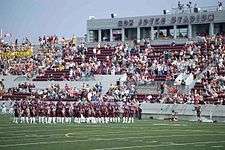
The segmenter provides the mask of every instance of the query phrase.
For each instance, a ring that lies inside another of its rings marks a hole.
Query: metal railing
[[[194,9],[196,9],[194,7],[188,8],[189,7],[185,7],[181,9],[177,8],[172,8],[171,13],[171,14],[175,14],[190,13],[194,13]],[[208,6],[206,7],[196,7],[198,10],[198,12],[207,12],[218,11],[218,6]]]

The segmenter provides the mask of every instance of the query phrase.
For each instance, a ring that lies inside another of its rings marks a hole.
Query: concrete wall
[[[195,106],[190,104],[156,104],[146,103],[142,103],[141,106],[143,114],[143,118],[149,118],[162,119],[170,117],[173,109],[176,112],[178,112],[178,117],[180,120],[197,121]],[[207,105],[202,105],[201,108],[201,114],[203,121],[208,122],[212,121],[212,120],[220,122],[225,122],[225,106],[223,105],[213,105],[209,104]]]
[[[176,113],[177,111],[179,115],[196,115],[195,106],[191,104],[161,104],[155,103],[157,104],[146,103],[142,103],[141,107],[143,111],[141,111],[145,114],[153,114],[170,115],[173,109]],[[202,105],[201,108],[201,114],[204,116],[211,116],[209,115],[216,116],[221,116],[225,117],[225,105],[213,105],[210,104],[206,105]]]
[[[165,39],[167,40],[159,39],[155,39],[157,40],[150,41],[151,45],[169,45],[173,42],[175,42],[177,44],[184,44],[189,41],[187,40],[189,39]],[[110,44],[111,46],[115,46],[122,43],[123,42],[120,41],[116,42],[101,42],[101,46],[103,46],[107,44]],[[91,42],[86,44],[88,45],[86,46],[91,47],[95,47],[100,43],[98,42]],[[129,44],[127,45],[131,45],[134,43],[131,41],[126,41],[125,43]],[[145,43],[141,41],[140,44],[144,44]],[[191,39],[194,40],[195,42],[195,39]]]
[[[130,27],[136,27],[140,26],[140,27],[159,26],[184,25],[184,24],[187,25],[187,22],[186,24],[182,21],[181,23],[177,22],[175,24],[171,24],[171,18],[174,17],[178,18],[179,17],[185,18],[186,16],[188,17],[193,16],[197,17],[199,15],[206,15],[213,14],[214,16],[214,21],[212,22],[216,23],[225,22],[225,12],[224,10],[219,12],[217,11],[204,12],[196,13],[186,13],[162,15],[152,16],[146,16],[128,17],[121,18],[107,19],[95,19],[87,20],[87,30],[91,30],[106,29],[113,29],[122,28],[118,26],[118,22],[121,21],[129,20],[133,20],[133,22],[132,26],[127,26]],[[164,25],[157,24],[142,26],[139,25],[140,18],[142,20],[149,19],[152,18],[157,18],[161,19],[162,18],[166,18],[166,21]],[[200,21],[194,22],[191,24],[196,24],[209,23],[208,21],[204,22],[201,21],[201,18]]]
[[[96,75],[94,78],[94,80],[84,81],[27,81],[22,79],[18,79],[18,77],[23,78],[20,76],[0,76],[0,79],[4,79],[4,84],[6,89],[12,87],[18,87],[16,86],[20,83],[28,82],[26,83],[32,83],[37,87],[35,88],[40,88],[42,89],[48,87],[52,84],[58,84],[63,87],[67,84],[71,86],[76,87],[79,89],[82,87],[83,83],[88,84],[91,86],[94,86],[96,83],[101,82],[103,86],[103,93],[107,92],[110,85],[111,84],[116,84],[116,81],[121,80],[121,81],[125,81],[126,79],[126,75]],[[16,78],[16,82],[15,80]]]

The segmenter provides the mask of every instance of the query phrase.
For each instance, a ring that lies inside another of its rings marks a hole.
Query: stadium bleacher
[[[178,45],[174,44],[168,45],[151,45],[147,43],[143,44],[137,44],[135,47],[131,48],[126,45],[120,44],[114,47],[108,45],[92,47],[85,47],[85,44],[79,45],[77,47],[70,42],[72,41],[67,42],[63,41],[61,49],[55,45],[59,45],[58,41],[51,41],[44,42],[40,41],[40,52],[31,58],[21,59],[14,58],[14,60],[25,63],[27,69],[31,64],[35,64],[35,68],[33,65],[30,74],[34,75],[33,81],[66,81],[81,80],[82,77],[93,77],[97,74],[114,74],[112,75],[121,74],[127,74],[127,81],[136,84],[140,82],[145,83],[157,81],[165,82],[166,81],[174,81],[178,74],[182,72],[190,73],[194,74],[194,79],[205,69],[211,64],[216,65],[215,57],[224,57],[224,55],[218,56],[211,51],[217,48],[218,54],[222,54],[224,47],[223,43],[215,44],[211,42],[214,38],[207,37],[206,41],[203,43],[197,43],[191,42],[184,45]],[[220,90],[218,95],[213,97],[202,92],[206,90],[203,84],[197,82],[192,90],[192,95],[194,90],[196,94],[200,94],[206,103],[223,103],[224,98],[224,94],[223,90]],[[155,94],[151,95],[150,102],[160,102],[162,101],[153,99],[162,99],[164,96]],[[225,72],[223,67],[217,67],[217,75],[224,77]],[[147,100],[147,96],[140,93],[135,97],[140,101]],[[7,71],[12,69],[10,65],[5,67],[1,71],[2,74],[11,73]],[[18,99],[26,98],[26,95],[21,94],[14,96]],[[41,53],[48,54],[42,58],[38,58]],[[3,98],[13,98],[6,94]],[[26,70],[23,70],[23,75],[27,74]],[[221,39],[221,36],[217,36],[216,39]],[[42,61],[46,63],[37,64]],[[51,59],[56,57],[56,60]]]
[[[2,2],[0,6],[0,20],[0,46],[0,150],[16,149],[29,150],[49,149],[108,150],[131,149],[163,149],[167,150],[218,149],[225,150],[225,43],[225,11],[222,0],[218,0],[217,6],[210,6],[204,7],[198,6],[198,2],[178,0],[177,6],[168,11],[168,6],[177,2],[167,0],[153,1],[85,1],[57,1]],[[199,0],[205,5],[216,3],[211,1]],[[161,14],[151,15],[158,9],[164,9]],[[140,12],[134,16],[122,17],[132,12]],[[118,17],[114,12],[106,17],[109,10],[117,11]],[[86,27],[82,26],[86,19]],[[153,12],[150,7],[154,7]]]

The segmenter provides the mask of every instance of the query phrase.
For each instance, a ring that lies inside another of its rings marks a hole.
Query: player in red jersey
[[[20,104],[16,101],[14,104],[13,109],[14,107],[14,117],[13,121],[14,123],[18,123],[18,120],[20,116]]]
[[[65,106],[63,102],[62,101],[62,105],[61,108],[62,106],[61,114],[62,118],[61,116],[61,123],[64,123],[65,121]]]
[[[64,109],[64,104],[60,101],[58,101],[56,105],[56,112],[57,122],[64,123],[64,111],[63,113]]]
[[[94,121],[93,115],[94,115],[92,103],[88,103],[86,106],[86,123],[93,123]]]
[[[38,112],[39,116],[39,117],[38,121],[39,119],[39,123],[44,123],[44,103],[43,102],[39,102],[38,106],[39,106]]]
[[[73,104],[73,111],[74,123],[80,123],[80,114],[79,103],[78,105],[75,101]]]
[[[129,116],[128,123],[133,123],[134,121],[135,114],[136,108],[133,104],[132,102],[131,105],[129,107]]]
[[[120,108],[118,104],[116,104],[115,109],[115,114],[116,122],[119,123],[120,121]]]
[[[40,115],[39,114],[40,110],[39,112],[40,106],[40,102],[38,100],[35,104],[34,102],[35,110],[36,118],[36,122],[41,123],[39,122],[40,120]]]
[[[101,119],[101,123],[107,123],[108,122],[107,117],[108,111],[106,106],[103,102],[101,105],[101,115],[102,113]]]
[[[125,103],[123,106],[123,123],[128,123],[129,111],[129,106]]]
[[[71,113],[71,104],[68,102],[66,102],[65,109],[65,122],[67,123],[71,123],[71,119],[72,121],[71,116],[72,118]]]
[[[22,100],[21,103],[21,113],[20,111],[21,115],[20,113],[21,116],[20,123],[25,123],[25,119],[28,120],[27,115],[27,106],[28,108],[26,101]]]
[[[85,106],[86,105],[82,104],[80,106],[80,112],[79,110],[80,114],[81,118],[80,119],[81,124],[82,123],[86,122],[85,113]]]
[[[112,118],[112,122],[116,123],[117,122],[116,113],[116,105],[114,105],[116,104],[112,105],[111,111],[113,112],[111,112]]]
[[[83,114],[82,121],[82,122],[86,122],[87,124],[88,120],[87,117],[88,119],[88,108],[87,104],[83,104],[82,107],[83,105],[82,109],[83,107],[82,111],[83,110],[82,116]],[[84,118],[84,119],[83,120],[83,118]]]
[[[99,109],[100,113],[98,114],[102,114],[100,116],[99,123],[104,123],[104,116],[103,103],[100,103],[99,105]]]
[[[30,107],[30,102],[28,101],[26,101],[26,107],[27,105],[26,110],[26,116],[25,117],[26,123],[30,123],[30,118],[31,120],[30,114],[30,110],[29,105]]]
[[[109,102],[107,108],[108,108],[108,112],[109,122],[112,123],[113,121],[114,113],[113,115],[114,111],[113,113],[113,107]]]
[[[50,114],[49,111],[50,113],[49,109],[50,110],[49,104],[46,102],[44,102],[44,123],[48,123],[48,119]]]
[[[109,123],[109,109],[107,105],[104,106],[105,112],[105,123]]]
[[[51,101],[49,104],[49,114],[48,123],[56,123],[56,121],[55,114],[56,116],[55,112],[56,108],[55,109],[55,104]]]
[[[100,104],[96,103],[95,106],[95,113],[96,123],[100,123],[101,121],[101,114],[102,116],[100,108]]]
[[[72,115],[74,123],[78,122],[77,121],[76,116],[76,107],[77,105],[75,101],[72,105]]]
[[[30,123],[36,123],[36,118],[35,120],[36,115],[35,104],[34,106],[34,101],[31,101],[30,106],[29,104],[30,114]]]
[[[95,109],[95,105],[92,104],[90,108],[90,111],[91,123],[95,123],[93,124],[97,123],[95,115],[96,115]]]

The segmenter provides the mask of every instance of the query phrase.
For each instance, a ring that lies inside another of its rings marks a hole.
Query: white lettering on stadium
[[[201,14],[186,16],[176,16],[165,18],[167,17],[159,17],[151,18],[137,19],[119,20],[118,23],[118,27],[125,27],[142,26],[152,26],[171,25],[180,24],[184,24],[205,23],[214,21],[214,14],[212,13],[209,14]]]

